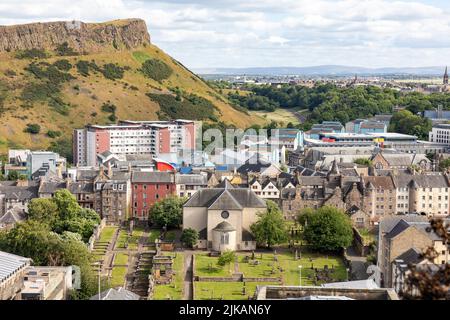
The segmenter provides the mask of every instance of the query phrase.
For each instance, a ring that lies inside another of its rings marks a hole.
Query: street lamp
[[[299,274],[300,286],[302,286],[302,274],[301,276],[302,265],[300,265],[298,266],[299,270]]]

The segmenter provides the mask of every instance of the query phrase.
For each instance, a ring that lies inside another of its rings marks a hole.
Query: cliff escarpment
[[[6,52],[22,50],[38,49],[53,50],[60,44],[67,42],[70,47],[81,53],[93,53],[102,51],[106,48],[123,49],[132,49],[150,44],[150,37],[145,22],[140,19],[127,19],[125,20],[118,20],[102,23],[85,23],[78,21],[35,23],[21,25],[7,26],[0,26],[0,52]]]

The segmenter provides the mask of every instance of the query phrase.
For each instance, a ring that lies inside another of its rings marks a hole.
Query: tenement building
[[[89,125],[82,129],[76,129],[73,133],[73,146],[74,164],[81,166],[94,166],[98,164],[97,155],[108,151],[117,156],[124,157],[127,155],[150,155],[156,158],[161,154],[175,153],[180,150],[194,150],[196,129],[195,122],[187,120],[175,120],[173,121],[125,121],[121,122],[117,125]]]

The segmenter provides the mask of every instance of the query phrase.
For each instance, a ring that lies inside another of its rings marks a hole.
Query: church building
[[[236,188],[226,179],[216,188],[206,189],[202,189],[195,193],[185,204],[183,208],[183,229],[191,228],[199,232],[199,240],[197,244],[197,248],[221,252],[227,250],[252,250],[256,249],[256,242],[250,231],[250,226],[258,220],[257,214],[265,211],[266,205],[265,201],[260,198],[251,190],[247,188]]]

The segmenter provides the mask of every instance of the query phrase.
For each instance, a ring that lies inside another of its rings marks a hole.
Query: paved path
[[[193,300],[193,293],[192,286],[193,288],[192,278],[193,274],[192,263],[192,259],[193,253],[188,251],[183,254],[185,254],[184,259],[184,265],[183,272],[185,276],[184,279],[184,300]]]
[[[347,250],[347,256],[350,261],[351,267],[351,275],[349,275],[349,280],[363,280],[368,279],[369,275],[366,272],[366,257],[362,257],[358,255],[354,247],[349,247]]]

